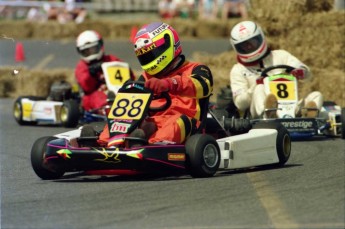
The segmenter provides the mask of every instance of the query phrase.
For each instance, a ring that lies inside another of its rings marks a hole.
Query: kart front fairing
[[[98,174],[108,175],[106,174],[117,174],[116,171],[123,172],[124,170],[141,172],[160,171],[160,170],[169,171],[173,170],[177,172],[185,170],[185,149],[184,145],[152,145],[137,147],[133,147],[129,149],[114,147],[110,148],[100,147],[76,147],[71,144],[74,140],[70,141],[65,138],[59,138],[48,143],[44,162],[47,168],[54,170],[54,168],[63,168],[66,172],[79,171],[89,171],[89,174],[96,170]]]

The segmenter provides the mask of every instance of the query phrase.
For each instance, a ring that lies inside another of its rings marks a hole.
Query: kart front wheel
[[[53,141],[51,140],[57,139],[56,137],[48,136],[44,137],[42,137],[36,140],[32,147],[31,152],[31,161],[32,167],[37,176],[44,180],[47,180],[58,179],[63,176],[64,172],[65,171],[57,169],[54,171],[48,170],[44,165],[44,156],[48,142]]]
[[[277,164],[280,166],[284,165],[288,160],[290,156],[291,152],[291,140],[290,135],[288,131],[281,123],[275,122],[259,122],[254,125],[253,129],[274,129],[278,132],[276,140],[276,148],[279,161]]]
[[[206,134],[197,134],[191,136],[186,142],[186,155],[187,159],[186,162],[186,166],[192,177],[210,177],[214,175],[219,167],[221,155],[220,157],[220,150],[218,144],[215,139],[211,136]]]
[[[75,127],[78,125],[79,121],[79,104],[74,100],[65,100],[61,108],[60,118],[63,126],[66,127]]]

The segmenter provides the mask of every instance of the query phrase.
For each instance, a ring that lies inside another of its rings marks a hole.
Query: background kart
[[[128,175],[141,173],[166,174],[189,174],[193,177],[211,177],[219,170],[226,170],[273,164],[280,166],[284,165],[290,157],[291,149],[291,143],[289,133],[281,124],[262,122],[258,123],[246,133],[237,135],[232,135],[225,129],[208,108],[208,97],[205,102],[200,129],[188,138],[184,144],[147,144],[147,140],[135,137],[129,137],[125,134],[131,133],[139,126],[141,122],[149,113],[162,111],[170,105],[169,95],[162,98],[153,98],[152,93],[140,84],[127,82],[117,95],[108,116],[108,125],[112,139],[119,140],[119,145],[107,148],[97,144],[98,135],[93,129],[86,126],[64,133],[53,136],[42,137],[35,142],[31,150],[31,161],[34,172],[42,179],[58,179],[68,172],[83,172],[87,175]],[[166,99],[165,105],[158,108],[149,107],[151,99]]]
[[[75,127],[79,124],[100,121],[106,121],[106,115],[107,111],[110,107],[106,105],[98,109],[86,110],[88,111],[82,109],[80,104],[82,93],[72,89],[72,85],[64,81],[59,81],[52,84],[48,98],[35,96],[22,96],[17,98],[14,103],[13,110],[13,115],[18,124],[23,125],[48,124],[59,125],[67,127]],[[111,62],[103,63],[101,67],[103,71],[109,99],[113,99],[118,90],[124,82],[130,79],[130,73],[129,64],[122,62],[115,61]]]
[[[304,139],[316,136],[325,136],[345,138],[345,108],[342,108],[331,101],[324,102],[321,110],[317,110],[317,115],[315,118],[299,117],[296,116],[296,111],[299,104],[297,79],[289,73],[295,68],[285,65],[278,65],[269,67],[263,70],[260,77],[264,77],[263,83],[264,83],[266,94],[272,93],[278,98],[278,109],[266,109],[265,111],[277,111],[277,118],[265,119],[266,121],[271,122],[271,121],[278,122],[285,126],[293,139]],[[229,113],[219,112],[220,116],[239,118],[249,119],[252,124],[263,121],[261,119],[252,119],[249,110],[240,115],[240,111],[234,112],[237,109],[233,103],[231,93],[231,89],[228,89],[228,104],[226,109]],[[305,110],[316,110],[312,108],[301,107],[302,112]],[[272,72],[279,70],[278,74]],[[274,74],[268,75],[269,71]]]

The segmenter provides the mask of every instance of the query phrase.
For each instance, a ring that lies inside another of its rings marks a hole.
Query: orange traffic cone
[[[24,50],[23,45],[21,42],[17,42],[15,50],[15,61],[17,62],[21,62],[25,60]]]
[[[131,42],[134,43],[134,40],[136,35],[138,31],[138,28],[135,26],[133,26],[131,30],[130,39]]]

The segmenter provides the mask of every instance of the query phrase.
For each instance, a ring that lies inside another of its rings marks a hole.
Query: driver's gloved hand
[[[145,82],[145,87],[152,90],[154,93],[155,94],[160,94],[163,92],[168,92],[173,90],[174,88],[174,84],[173,79],[169,78],[164,79],[152,78]]]
[[[256,84],[263,84],[264,77],[260,77],[256,79]]]
[[[305,78],[306,73],[304,69],[300,68],[297,68],[293,70],[292,69],[291,74],[299,80],[301,80]]]
[[[96,63],[91,63],[88,68],[89,70],[90,75],[93,77],[97,77],[97,74],[100,72],[102,72],[102,67],[101,69],[102,62],[94,62]]]
[[[231,119],[231,121],[229,122],[227,122],[227,129],[228,129],[230,133],[235,134],[240,134],[247,133],[252,127],[252,126],[249,119]]]

